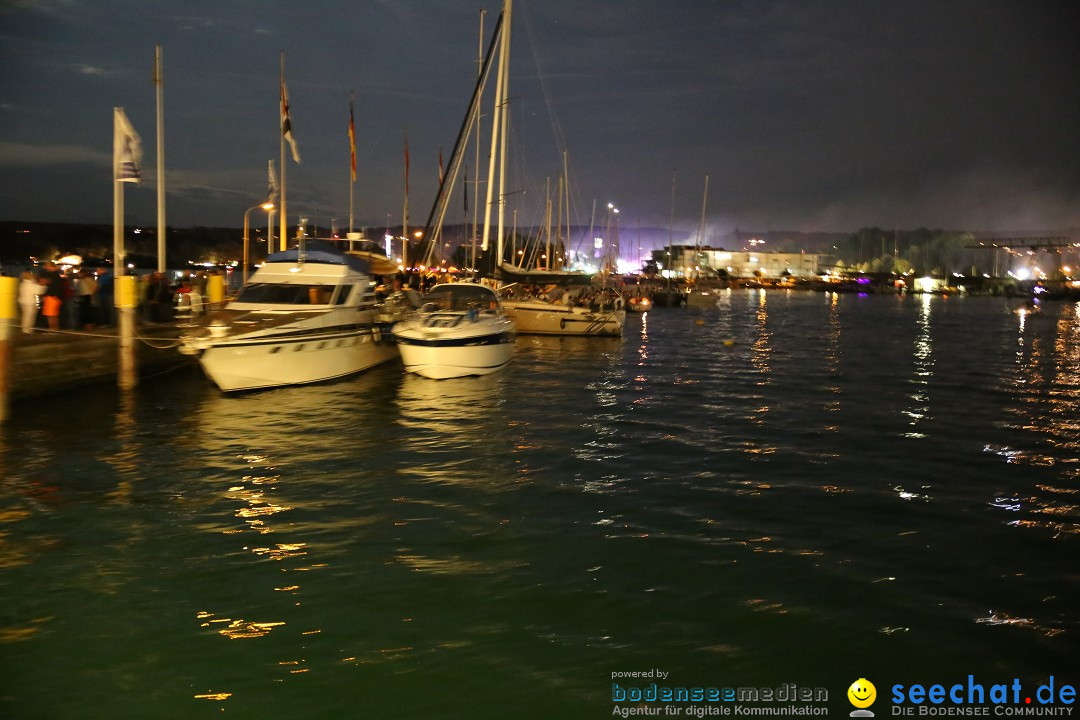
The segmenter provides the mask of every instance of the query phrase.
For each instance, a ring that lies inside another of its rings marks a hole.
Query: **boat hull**
[[[210,345],[201,351],[199,359],[205,374],[224,392],[240,392],[281,386],[307,384],[331,380],[354,374],[395,359],[398,354],[389,334],[366,328],[347,332],[313,335],[285,339],[231,340]]]
[[[503,307],[514,322],[518,332],[522,334],[571,335],[621,336],[625,322],[625,310],[594,311],[584,308],[533,302],[516,302],[503,300]]]
[[[406,371],[434,379],[444,379],[489,374],[497,371],[507,365],[513,356],[515,336],[513,330],[505,330],[494,334],[461,338],[429,337],[413,337],[400,333],[396,334],[398,348]]]

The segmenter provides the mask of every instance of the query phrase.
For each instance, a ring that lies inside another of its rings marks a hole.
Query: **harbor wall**
[[[28,337],[21,336],[11,344],[7,383],[9,399],[19,399],[61,392],[76,387],[99,383],[117,383],[119,352],[119,341],[117,335],[47,335],[40,332]],[[197,364],[197,360],[180,354],[170,336],[176,337],[176,328],[156,330],[140,327],[135,349],[137,375],[143,377],[183,365]]]

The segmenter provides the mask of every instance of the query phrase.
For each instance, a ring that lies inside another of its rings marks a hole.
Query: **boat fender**
[[[377,326],[372,326],[372,340],[376,343],[381,342],[382,338],[382,333],[381,329]]]

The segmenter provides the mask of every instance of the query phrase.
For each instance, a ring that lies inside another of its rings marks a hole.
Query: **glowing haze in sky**
[[[514,0],[509,201],[523,224],[540,223],[546,177],[558,182],[563,144],[568,151],[574,223],[588,224],[593,201],[619,205],[623,222],[667,228],[672,207],[672,172],[676,172],[675,226],[697,228],[705,174],[709,175],[709,227],[846,231],[869,225],[986,230],[1080,227],[1080,102],[1076,3],[1040,0],[838,1],[724,0]],[[4,0],[0,13],[0,220],[111,222],[112,107],[122,105],[143,139],[145,181],[127,192],[128,222],[154,224],[155,95],[150,76],[155,43],[164,45],[167,201],[169,225],[239,226],[245,209],[265,199],[268,160],[279,158],[278,51],[285,50],[294,130],[303,162],[288,168],[288,214],[342,227],[348,222],[348,102],[355,91],[358,162],[356,225],[401,223],[404,179],[403,134],[409,133],[411,225],[422,224],[436,190],[439,152],[450,153],[475,78],[480,4],[461,0],[108,0]],[[500,7],[489,1],[484,35],[489,35]],[[459,198],[446,222],[466,219]],[[477,176],[470,150],[469,177]]]

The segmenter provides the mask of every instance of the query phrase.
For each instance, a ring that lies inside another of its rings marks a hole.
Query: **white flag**
[[[139,183],[141,177],[142,146],[140,138],[128,119],[122,108],[116,107],[114,111],[114,181]]]
[[[268,181],[269,185],[268,190],[268,202],[276,203],[279,193],[279,188],[274,167],[274,162],[272,158],[268,162]]]
[[[301,163],[295,138],[293,134],[288,94],[283,75],[282,74],[280,85],[280,95],[281,129],[285,141],[289,143],[294,162]]]

